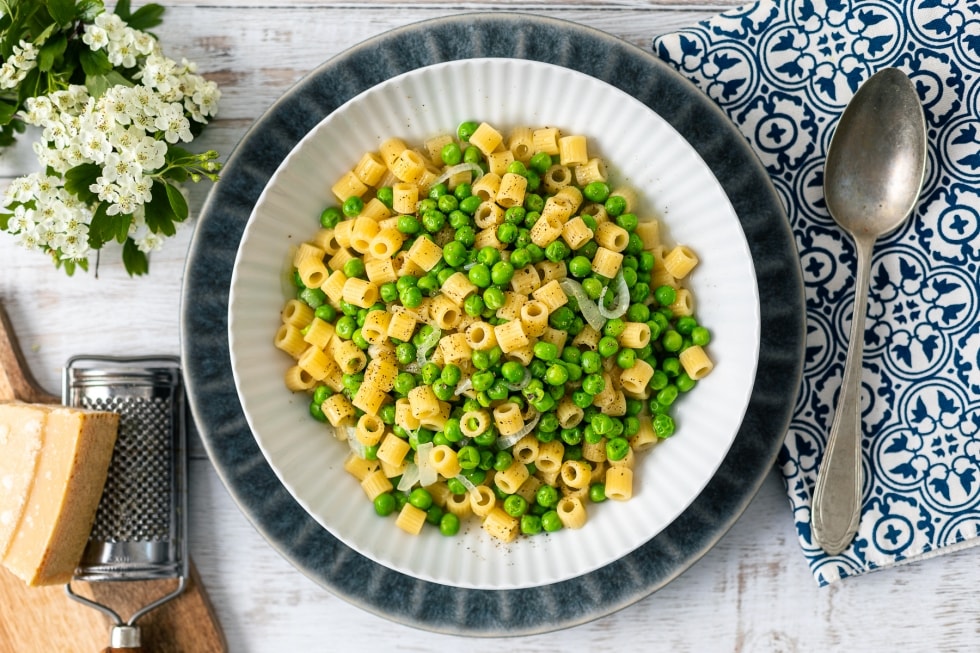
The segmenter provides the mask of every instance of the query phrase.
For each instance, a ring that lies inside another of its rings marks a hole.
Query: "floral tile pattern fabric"
[[[805,370],[794,417],[778,462],[784,478],[802,548],[817,582],[823,585],[864,572],[980,543],[980,189],[980,4],[974,0],[761,0],[682,31],[655,39],[652,51],[694,82],[726,111],[758,153],[785,205],[797,240],[805,284],[808,332]],[[851,240],[831,219],[823,201],[823,169],[827,148],[841,112],[862,82],[889,65],[900,68],[912,78],[925,108],[930,151],[926,178],[917,210],[900,230],[878,241],[873,261],[863,372],[863,508],[858,534],[841,555],[827,556],[810,538],[810,501],[840,388],[853,302],[855,254]]]

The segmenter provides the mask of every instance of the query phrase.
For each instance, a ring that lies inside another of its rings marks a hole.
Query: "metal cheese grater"
[[[65,589],[70,597],[105,613],[114,623],[110,637],[112,648],[138,648],[140,644],[139,618],[180,594],[185,587],[188,569],[186,546],[186,410],[179,360],[175,357],[142,357],[132,358],[82,356],[71,358],[64,371],[62,397],[66,405],[120,413],[120,419],[117,438],[106,482],[89,539],[73,580],[94,582],[178,579],[177,588],[143,607],[124,621],[113,608],[74,593],[70,582]]]

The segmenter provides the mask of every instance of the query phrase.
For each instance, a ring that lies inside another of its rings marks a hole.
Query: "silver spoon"
[[[836,555],[848,546],[857,530],[862,500],[861,429],[860,401],[864,332],[872,252],[876,240],[904,223],[916,205],[924,177],[926,160],[926,132],[923,108],[911,80],[897,68],[887,68],[875,74],[862,85],[846,107],[832,138],[825,166],[824,189],[826,204],[833,218],[853,238],[857,254],[857,269],[853,313],[843,377],[828,443],[818,475],[812,504],[812,528],[814,541],[829,554]]]

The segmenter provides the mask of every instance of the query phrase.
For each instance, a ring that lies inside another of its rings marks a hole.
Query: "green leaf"
[[[54,66],[56,60],[64,54],[67,46],[67,37],[63,34],[58,34],[56,37],[44,43],[39,50],[38,59],[38,66],[41,71],[46,72],[50,72]]]
[[[113,66],[109,60],[108,56],[104,50],[98,50],[94,51],[87,48],[83,48],[79,50],[79,59],[86,76],[93,76],[104,75],[113,70]]]
[[[166,9],[159,4],[151,3],[144,6],[132,13],[126,21],[132,28],[145,31],[162,23],[162,17]]]
[[[90,190],[90,186],[96,182],[98,178],[102,173],[102,169],[99,165],[92,163],[84,163],[69,169],[65,174],[65,181],[64,186],[67,191],[77,197],[82,201],[88,204],[93,204],[99,201],[98,195]]]
[[[107,215],[108,203],[102,202],[98,206],[90,224],[89,235],[89,244],[93,249],[98,249],[113,239],[122,244],[127,239],[132,218],[130,214]]]
[[[156,180],[151,190],[152,198],[150,202],[144,204],[144,215],[147,226],[153,233],[161,233],[167,236],[172,236],[176,234],[175,220],[180,220],[173,207],[170,199],[169,184]]]
[[[127,21],[131,15],[131,4],[129,0],[118,0],[115,7],[114,12],[116,14],[125,21]]]
[[[79,19],[88,22],[94,22],[95,17],[99,14],[103,12],[105,8],[103,0],[79,0],[76,5]]]
[[[168,183],[165,184],[170,206],[174,214],[177,221],[181,222],[187,219],[189,215],[189,209],[185,198],[178,187]]]
[[[85,87],[91,97],[97,100],[103,96],[108,91],[111,86],[105,75],[87,75],[85,79]]]
[[[51,17],[60,25],[67,25],[74,21],[77,16],[75,5],[75,0],[42,0],[46,6]]]
[[[123,245],[122,255],[125,268],[130,276],[134,276],[147,274],[149,270],[149,264],[147,255],[139,249],[136,244],[130,237],[126,241]]]
[[[40,86],[41,72],[38,68],[32,68],[18,86],[18,102],[23,103],[27,98],[37,96],[42,94]]]
[[[6,231],[8,228],[9,222],[13,215],[9,213],[0,213],[0,230]]]
[[[0,125],[9,125],[15,114],[17,109],[17,105],[1,101],[0,102]]]

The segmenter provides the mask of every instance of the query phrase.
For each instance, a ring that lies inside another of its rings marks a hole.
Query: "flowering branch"
[[[191,142],[216,113],[220,93],[215,84],[196,74],[196,65],[185,60],[179,63],[165,56],[157,39],[143,29],[159,24],[164,8],[151,4],[131,13],[128,0],[119,0],[113,13],[106,12],[101,0],[0,0],[0,54],[6,58],[0,68],[0,147],[11,144],[29,125],[41,130],[33,149],[44,170],[14,180],[3,195],[0,228],[14,235],[22,246],[50,254],[56,265],[72,275],[76,268],[88,269],[90,256],[112,240],[122,244],[123,263],[131,276],[148,272],[148,256],[190,215],[182,186],[185,181],[217,180],[221,165],[216,151],[195,154],[180,146]]]

